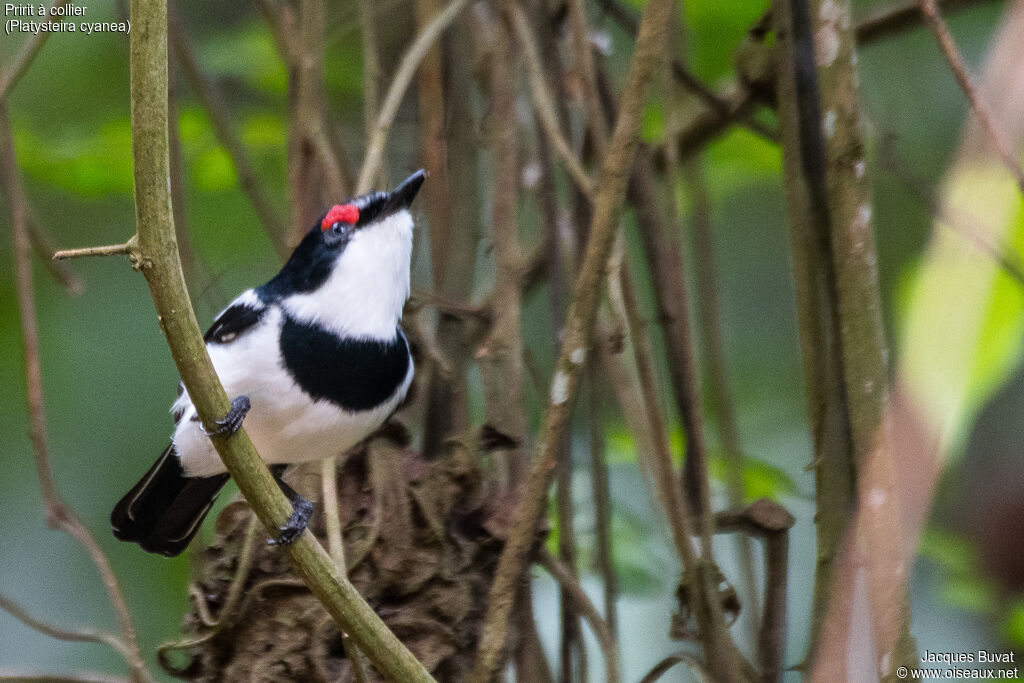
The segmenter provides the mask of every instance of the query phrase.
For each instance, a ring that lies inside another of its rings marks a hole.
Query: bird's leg
[[[268,540],[269,545],[289,545],[295,542],[306,528],[314,508],[313,503],[303,497],[280,478],[285,467],[271,467],[272,474],[279,487],[291,503],[293,507],[293,511],[287,522],[279,528],[280,534],[276,537]]]
[[[236,433],[241,427],[244,419],[251,407],[249,396],[241,395],[232,399],[231,407],[227,414],[221,419],[215,421],[216,427],[211,430],[206,429],[204,425],[200,427],[203,433],[208,436],[226,436]]]

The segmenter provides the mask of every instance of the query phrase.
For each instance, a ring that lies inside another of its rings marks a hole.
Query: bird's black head
[[[337,249],[345,246],[356,231],[380,222],[397,212],[408,208],[413,200],[426,177],[425,171],[421,169],[411,175],[391,192],[374,192],[362,195],[344,204],[333,206],[310,231],[315,232],[318,226],[326,246]]]
[[[408,209],[426,177],[425,171],[419,170],[411,175],[391,192],[371,192],[334,206],[320,218],[304,237],[278,275],[257,290],[264,300],[275,299],[295,293],[312,291],[320,287],[329,277],[334,265],[359,233],[369,232],[376,226],[382,225],[390,218]]]

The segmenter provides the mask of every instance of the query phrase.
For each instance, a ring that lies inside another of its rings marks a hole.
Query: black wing
[[[208,343],[224,344],[229,343],[245,332],[258,324],[267,308],[251,292],[247,292],[220,313],[204,336],[204,340]]]

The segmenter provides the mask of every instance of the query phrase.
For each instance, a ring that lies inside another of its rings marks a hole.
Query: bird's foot
[[[300,496],[292,501],[293,511],[286,523],[278,528],[280,533],[274,538],[268,540],[268,545],[279,545],[283,546],[290,545],[295,542],[306,528],[312,515],[314,507],[313,503]]]
[[[234,398],[231,403],[231,408],[225,416],[225,417],[215,422],[216,427],[211,430],[201,427],[204,434],[208,436],[226,436],[236,433],[241,427],[244,419],[251,407],[250,399],[246,395],[241,395]]]
[[[296,541],[308,525],[314,508],[313,503],[303,497],[280,478],[283,468],[272,468],[275,480],[282,491],[292,505],[293,511],[286,523],[278,528],[280,534],[276,537],[268,540],[268,545],[290,545]]]

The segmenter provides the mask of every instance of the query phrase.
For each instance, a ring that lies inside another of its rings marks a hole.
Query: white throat
[[[291,296],[283,301],[284,309],[296,319],[318,324],[343,336],[389,340],[394,338],[404,304],[409,295],[413,221],[408,210],[402,210],[375,224],[363,227],[356,231],[335,264],[327,281],[317,291]]]

